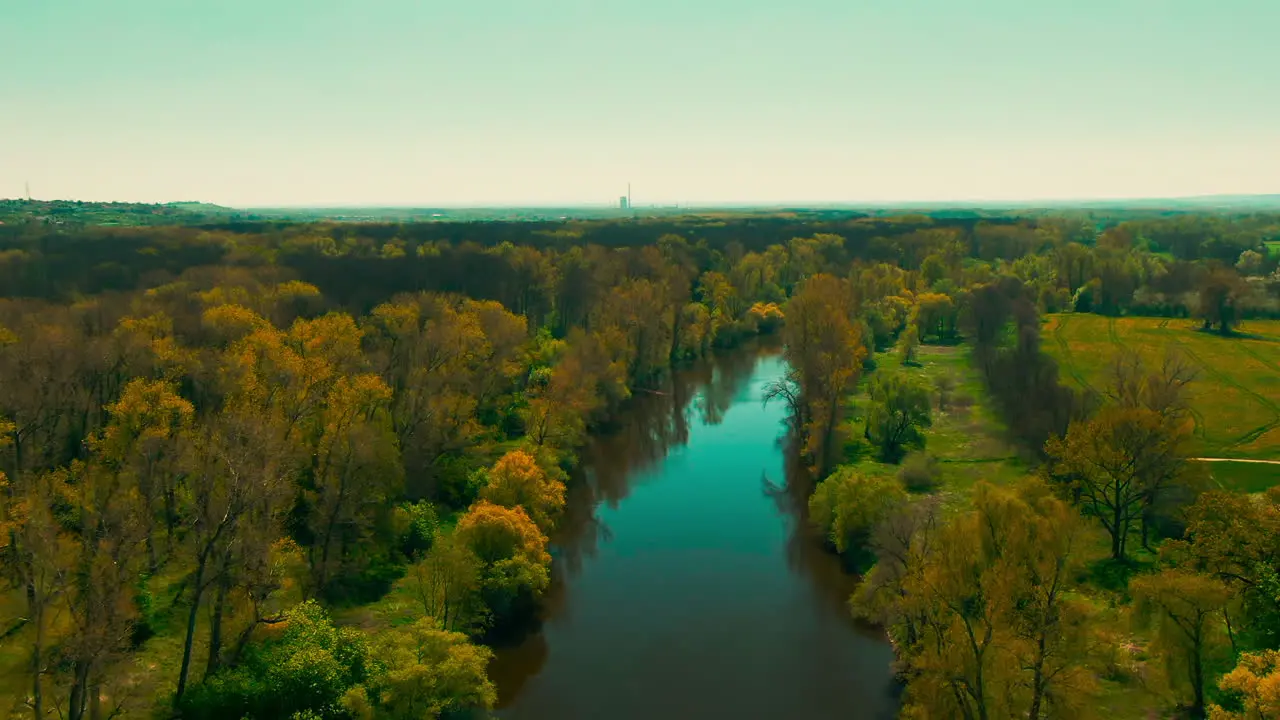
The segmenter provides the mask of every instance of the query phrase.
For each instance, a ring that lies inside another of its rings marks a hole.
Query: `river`
[[[803,490],[799,473],[788,472],[783,404],[761,402],[766,385],[784,373],[785,364],[776,351],[752,346],[675,373],[658,394],[641,393],[628,406],[616,430],[593,439],[584,450],[581,477],[571,486],[566,514],[553,541],[553,580],[541,628],[516,646],[499,649],[489,671],[499,690],[498,717],[514,720],[612,720],[676,718],[893,718],[898,705],[890,670],[892,654],[880,631],[855,623],[846,607],[854,581],[842,572],[836,558],[823,551],[802,518]]]

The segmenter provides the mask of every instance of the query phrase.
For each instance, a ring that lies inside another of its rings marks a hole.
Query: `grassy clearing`
[[[1270,255],[1275,256],[1280,256],[1280,241],[1266,241],[1265,245]]]
[[[949,375],[954,379],[954,388],[945,409],[939,409],[936,396],[932,426],[925,431],[927,452],[938,458],[943,491],[966,494],[979,479],[999,484],[1012,483],[1028,473],[1028,466],[1007,439],[1004,426],[988,403],[980,377],[970,362],[968,348],[961,346],[920,346],[917,364],[904,368],[895,352],[876,354],[877,370],[864,375],[858,393],[860,398],[848,436],[858,439],[850,444],[847,454],[867,475],[896,475],[899,466],[877,462],[868,446],[862,441],[864,422],[861,411],[865,404],[866,385],[874,373],[900,370],[923,377],[933,386],[939,378]]]
[[[1192,389],[1192,404],[1197,426],[1198,452],[1201,456],[1254,459],[1280,459],[1280,321],[1249,321],[1240,328],[1241,336],[1224,337],[1199,331],[1197,322],[1184,319],[1138,318],[1112,318],[1083,314],[1061,314],[1048,317],[1044,347],[1060,362],[1064,378],[1081,386],[1097,389],[1105,383],[1110,362],[1121,348],[1134,350],[1150,361],[1158,363],[1168,347],[1185,352],[1200,373]],[[1255,468],[1246,469],[1222,468],[1222,477],[1262,477],[1266,473]]]
[[[1280,483],[1280,465],[1273,465],[1246,463],[1215,462],[1207,463],[1211,486],[1241,492],[1251,493],[1262,492]]]

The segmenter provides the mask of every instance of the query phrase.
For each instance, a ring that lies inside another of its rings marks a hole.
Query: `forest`
[[[1063,314],[1165,318],[1221,343],[1280,334],[1280,214],[1137,213],[1131,218],[1048,211],[1002,215],[737,214],[526,222],[346,223],[150,215],[136,227],[11,215],[0,231],[0,709],[15,718],[482,718],[497,700],[486,670],[494,647],[527,630],[552,583],[552,542],[583,442],[674,368],[765,334],[779,337],[790,372],[768,394],[788,408],[790,434],[813,483],[808,515],[821,542],[861,578],[849,612],[882,628],[894,645],[904,718],[1078,718],[1098,714],[1247,720],[1280,717],[1280,490],[1218,483],[1199,459],[1206,372],[1184,353],[1116,352],[1089,388],[1070,382],[1044,344],[1044,323]],[[937,349],[960,351],[1019,461],[1015,479],[992,475],[961,487],[942,478],[928,429],[945,421],[955,381],[916,372]],[[379,601],[395,587],[409,588],[417,604],[398,625],[372,628],[341,621],[345,611]]]

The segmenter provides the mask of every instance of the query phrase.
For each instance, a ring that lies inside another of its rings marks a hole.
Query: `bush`
[[[413,559],[430,548],[439,525],[439,520],[434,506],[425,500],[414,503],[403,503],[398,509],[396,518],[401,550],[407,558]]]
[[[906,490],[913,493],[925,493],[935,490],[940,483],[940,468],[937,458],[925,452],[911,452],[905,459],[899,471],[899,478]]]
[[[892,477],[867,477],[860,474],[851,466],[841,466],[835,473],[819,484],[809,501],[810,520],[816,529],[824,534],[829,544],[844,557],[847,565],[856,570],[864,570],[875,559],[867,550],[866,544],[873,530],[894,510],[906,502],[906,494]]]
[[[217,673],[185,694],[180,704],[182,717],[192,720],[220,720],[226,718],[283,718],[303,713],[304,717],[339,718],[346,715],[339,704],[348,690],[366,680],[370,657],[364,636],[355,629],[334,627],[326,611],[313,600],[289,610],[286,628],[279,639],[253,647],[240,665]]]

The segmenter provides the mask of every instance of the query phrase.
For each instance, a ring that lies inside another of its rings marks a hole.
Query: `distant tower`
[[[620,196],[619,201],[619,205],[620,209],[625,210],[629,209],[629,200],[628,196]]]
[[[28,202],[31,201],[31,194],[30,189],[29,182],[25,182],[25,188]]]

